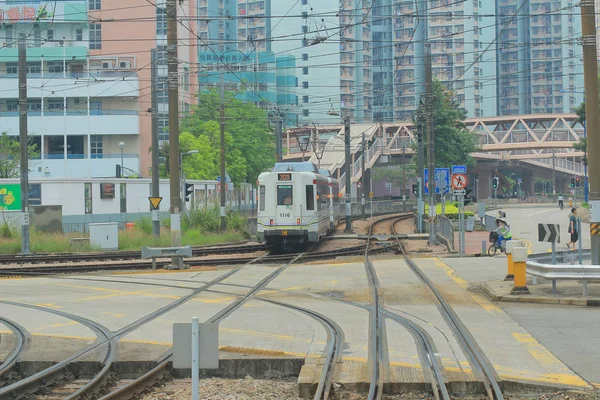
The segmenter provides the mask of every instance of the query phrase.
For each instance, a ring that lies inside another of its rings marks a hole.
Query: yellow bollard
[[[526,270],[527,252],[527,248],[523,247],[517,247],[512,249],[512,259],[514,263],[514,286],[512,290],[511,289],[511,294],[530,294],[530,292],[526,285]]]
[[[512,240],[506,242],[506,251],[508,262],[507,274],[505,278],[505,281],[513,280],[514,278],[514,271],[513,250],[518,247],[521,247],[522,245],[520,241],[516,241]]]

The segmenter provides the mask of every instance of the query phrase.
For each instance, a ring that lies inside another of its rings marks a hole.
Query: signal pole
[[[599,107],[596,33],[595,20],[595,0],[581,0],[582,39],[583,51],[584,77],[587,138],[588,153],[597,155],[600,150],[600,117],[598,111]],[[590,189],[589,195],[592,265],[600,265],[600,157],[590,157],[588,161]]]
[[[362,214],[362,218],[365,219],[366,199],[365,173],[366,153],[366,143],[365,145],[366,135],[364,131],[362,133],[362,161],[361,170],[362,168],[361,175],[361,202]]]
[[[227,190],[225,160],[225,112],[224,89],[223,65],[219,65],[218,67],[220,71],[220,181],[218,184],[220,188],[220,209],[221,231],[225,232],[227,227],[226,214],[226,192]]]
[[[21,221],[22,243],[22,254],[30,254],[30,237],[29,214],[29,200],[28,175],[29,171],[28,166],[28,128],[27,111],[28,107],[27,100],[27,82],[26,59],[26,49],[25,36],[21,34],[18,40],[18,73],[19,95],[19,129],[20,151],[20,169],[21,203],[22,218]]]
[[[179,131],[178,89],[179,83],[177,48],[177,0],[166,0],[167,36],[168,82],[168,102],[169,124],[170,174],[170,205],[171,227],[171,242],[173,247],[181,247],[181,213],[180,168],[179,164],[180,158]],[[181,269],[183,265],[181,257],[173,257],[171,267],[175,269]]]

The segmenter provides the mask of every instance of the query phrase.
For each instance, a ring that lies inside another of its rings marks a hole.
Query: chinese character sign
[[[0,5],[0,23],[9,23],[32,22],[39,22],[53,19],[55,13],[58,14],[57,10],[51,6],[45,4],[41,5],[20,5],[16,6],[12,5]]]
[[[21,210],[21,192],[19,184],[0,184],[0,210],[14,210],[18,211]]]

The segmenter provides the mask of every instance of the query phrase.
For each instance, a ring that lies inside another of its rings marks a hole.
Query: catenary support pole
[[[281,163],[282,159],[282,138],[283,120],[280,115],[277,115],[275,120],[276,148],[276,161]]]
[[[22,216],[21,220],[22,246],[22,254],[30,254],[29,203],[28,170],[28,132],[27,109],[28,107],[27,96],[26,44],[24,35],[20,35],[18,41],[18,58],[19,110],[19,129],[20,151],[20,174],[21,206]]]
[[[434,98],[433,90],[431,56],[431,48],[430,44],[425,44],[425,78],[426,88],[426,125],[428,153],[428,170],[429,178],[428,182],[429,198],[429,244],[433,246],[436,242],[435,221],[436,214],[435,187],[435,143],[433,121],[433,115],[432,107]]]
[[[181,247],[181,214],[180,169],[179,165],[180,157],[179,132],[179,100],[178,96],[179,80],[179,65],[177,51],[177,0],[166,0],[167,38],[168,93],[169,135],[170,206],[171,226],[171,243],[173,247]],[[182,269],[182,257],[173,257],[171,264],[171,268]]]
[[[366,192],[367,188],[365,184],[366,182],[365,176],[366,154],[366,134],[363,130],[362,135],[362,149],[361,182],[361,202],[362,218],[365,219],[366,197]]]
[[[351,159],[350,116],[345,116],[344,119],[345,132],[344,136],[345,144],[345,192],[346,214],[346,223],[345,232],[350,233],[352,232],[351,209]]]
[[[423,134],[423,127],[422,125],[418,127],[417,138],[418,174],[418,195],[419,193],[418,203],[419,233],[423,233],[423,229],[424,191],[424,157]]]
[[[158,123],[157,95],[158,59],[159,55],[158,51],[155,47],[151,52],[151,106],[152,124],[151,128],[152,138],[151,146],[152,156],[152,183],[151,196],[155,198],[160,197],[159,180],[159,156]],[[153,236],[157,238],[160,236],[160,221],[158,217],[158,209],[153,214],[152,228]]]
[[[220,85],[219,83],[220,91],[220,180],[219,184],[220,190],[220,209],[221,231],[225,232],[227,227],[226,214],[226,196],[227,188],[226,177],[225,154],[225,110],[224,85],[223,66],[219,65]]]
[[[600,150],[600,118],[599,111],[597,55],[595,18],[595,0],[581,0],[580,4],[581,10],[584,77],[587,144],[588,154],[598,154]],[[595,156],[588,159],[589,175],[589,199],[590,207],[591,251],[592,257],[591,261],[593,265],[600,265],[600,235],[598,231],[600,224],[600,157]]]

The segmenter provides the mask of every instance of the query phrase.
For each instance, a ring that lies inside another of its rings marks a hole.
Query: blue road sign
[[[220,182],[220,176],[217,177],[217,182]]]
[[[465,174],[467,173],[467,169],[466,166],[462,165],[455,165],[453,166],[452,167],[452,175],[459,174]]]
[[[435,185],[436,183],[435,193],[438,194],[442,193],[441,188],[443,188],[443,193],[449,193],[450,181],[450,168],[435,168]],[[430,194],[427,186],[429,174],[428,173],[428,168],[424,168],[424,176],[425,184],[424,188],[425,194]]]

